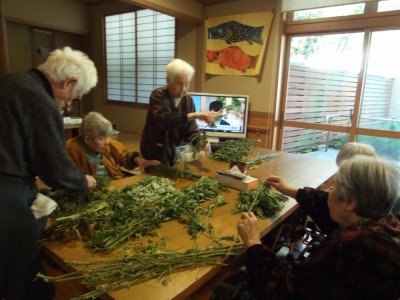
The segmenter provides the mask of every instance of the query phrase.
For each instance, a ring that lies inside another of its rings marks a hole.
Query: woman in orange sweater
[[[69,155],[78,167],[86,174],[96,176],[107,176],[113,179],[118,179],[126,177],[125,173],[121,170],[121,166],[127,169],[132,169],[139,166],[143,173],[147,167],[161,164],[156,160],[146,160],[142,158],[139,152],[131,152],[121,143],[110,138],[113,132],[112,123],[99,113],[95,112],[91,112],[84,117],[81,127],[81,135],[67,141],[66,149]]]

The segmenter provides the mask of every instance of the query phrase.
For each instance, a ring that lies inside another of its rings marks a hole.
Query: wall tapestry
[[[264,12],[260,13],[254,13],[228,16],[208,19],[205,21],[206,37],[206,73],[217,75],[245,75],[249,76],[258,75],[260,70],[264,53],[268,38],[273,17],[273,12]]]

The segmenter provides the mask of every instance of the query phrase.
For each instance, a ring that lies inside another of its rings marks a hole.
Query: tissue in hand
[[[40,193],[38,193],[36,198],[32,204],[31,209],[36,219],[38,219],[44,216],[48,216],[49,215],[54,211],[57,206],[56,202],[50,198]]]

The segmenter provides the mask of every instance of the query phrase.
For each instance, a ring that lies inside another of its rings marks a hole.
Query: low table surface
[[[247,174],[260,179],[272,174],[282,176],[291,185],[301,187],[308,186],[316,188],[335,173],[336,167],[335,163],[331,161],[307,157],[296,154],[285,153],[262,149],[257,149],[252,155],[259,155],[277,152],[279,156],[261,164],[252,170],[248,170]],[[101,299],[185,299],[218,273],[220,267],[210,267],[198,268],[194,267],[192,270],[175,273],[171,276],[168,285],[164,286],[157,280],[153,280],[104,295]],[[65,261],[75,260],[80,261],[87,261],[112,257],[112,254],[106,255],[93,254],[84,248],[84,243],[80,241],[73,241],[66,243],[55,240],[44,242],[44,248],[46,255],[66,270],[71,272],[73,267],[65,265]],[[223,195],[228,203],[216,209],[209,221],[214,227],[215,236],[229,236],[237,234],[236,225],[240,214],[232,214],[239,191],[229,188]],[[166,237],[168,248],[183,252],[194,247],[194,241],[188,234],[183,224],[174,220],[161,224],[161,228],[157,229],[158,237],[146,237],[142,239],[144,243],[150,240],[157,242]],[[258,223],[262,236],[270,232],[297,209],[298,205],[294,199],[289,198],[284,207],[273,217],[263,220],[259,219]],[[209,158],[199,160],[188,163],[190,170],[201,175],[214,176],[217,170],[225,170],[229,168],[228,163],[214,161]],[[120,189],[153,174],[148,173],[112,181],[110,185]],[[199,241],[199,247],[204,249],[209,246],[217,246],[213,242],[202,236]],[[178,188],[194,182],[184,179],[179,179]],[[207,205],[210,201],[203,203]]]

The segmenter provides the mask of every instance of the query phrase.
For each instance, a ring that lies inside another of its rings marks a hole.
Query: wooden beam
[[[172,16],[178,19],[199,24],[203,23],[203,12],[204,8],[201,4],[193,0],[176,0],[172,1],[158,0],[121,0],[124,2],[150,9]]]

